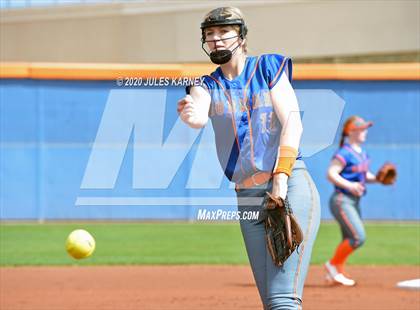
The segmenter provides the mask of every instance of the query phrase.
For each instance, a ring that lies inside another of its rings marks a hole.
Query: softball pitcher
[[[396,175],[396,171],[392,164],[384,165],[376,176],[369,171],[369,158],[366,152],[362,148],[362,144],[366,141],[367,131],[370,126],[372,126],[372,122],[368,122],[357,116],[353,116],[345,121],[341,137],[340,147],[333,157],[328,170],[328,179],[334,185],[335,190],[330,199],[330,210],[340,226],[342,235],[342,241],[338,246],[333,257],[325,264],[326,278],[328,282],[338,284],[345,286],[354,286],[357,282],[349,276],[344,270],[345,263],[349,255],[364,244],[366,237],[365,231],[361,217],[360,202],[361,197],[366,193],[366,183],[372,183],[379,182],[386,185],[394,183]],[[392,179],[385,182],[381,172],[384,168],[393,170],[384,174],[393,173]],[[392,166],[389,168],[385,166]]]
[[[284,199],[287,197],[296,218],[303,232],[303,241],[280,268],[274,263],[267,249],[264,220],[240,220],[241,229],[252,270],[264,309],[301,309],[303,287],[309,265],[311,253],[320,222],[319,197],[316,187],[309,174],[298,150],[302,131],[302,126],[297,99],[291,85],[292,75],[292,61],[288,58],[278,54],[262,55],[258,57],[247,56],[247,28],[242,14],[239,9],[231,7],[222,7],[211,11],[205,17],[201,25],[202,35],[202,47],[212,62],[220,66],[210,75],[204,76],[204,84],[200,87],[192,87],[187,95],[178,102],[178,111],[182,120],[192,128],[201,128],[211,119],[214,130],[218,158],[227,178],[236,184],[239,211],[262,211],[262,203],[240,203],[243,199],[254,198],[265,198],[267,190],[275,197]]]

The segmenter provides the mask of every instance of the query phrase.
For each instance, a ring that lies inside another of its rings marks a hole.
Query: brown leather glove
[[[397,171],[396,167],[393,163],[387,162],[379,169],[376,175],[376,177],[377,181],[385,185],[391,185],[395,183],[397,176]]]
[[[265,212],[265,226],[267,246],[268,250],[272,257],[274,264],[281,267],[287,259],[300,244],[303,240],[303,233],[294,215],[293,214],[287,198],[283,200],[283,199],[274,197],[271,193],[267,192],[263,205],[263,212]]]

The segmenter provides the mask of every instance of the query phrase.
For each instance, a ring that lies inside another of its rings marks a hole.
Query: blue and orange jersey
[[[276,54],[271,54],[258,57],[247,57],[244,68],[240,75],[231,80],[225,78],[219,66],[211,75],[204,76],[204,83],[211,96],[211,102],[209,114],[215,134],[217,153],[220,163],[228,179],[237,183],[259,171],[272,172],[276,161],[280,139],[281,125],[273,109],[270,95],[270,91],[280,79],[280,77],[284,72],[292,81],[292,63],[290,59]],[[298,159],[302,158],[298,154]]]
[[[343,178],[349,181],[354,182],[359,182],[364,185],[366,182],[366,175],[369,170],[369,157],[363,149],[360,153],[356,151],[347,143],[346,143],[334,154],[333,158],[339,160],[344,166],[344,167],[340,174]],[[349,192],[342,188],[335,186],[336,191],[337,191],[349,194]]]

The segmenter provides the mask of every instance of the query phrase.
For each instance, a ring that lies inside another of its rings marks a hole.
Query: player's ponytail
[[[345,138],[346,136],[343,130],[341,134],[340,144],[339,144],[341,148],[344,144]]]
[[[345,141],[345,137],[349,135],[348,134],[350,129],[350,127],[359,117],[355,115],[349,117],[344,123],[341,135],[340,143],[340,147],[342,147],[343,146]]]

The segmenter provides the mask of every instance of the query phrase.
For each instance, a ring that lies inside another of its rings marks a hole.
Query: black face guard
[[[212,62],[219,65],[229,62],[235,52],[239,48],[240,44],[238,44],[232,51],[230,48],[223,50],[219,50],[213,51],[209,53],[204,47],[205,43],[211,42],[220,41],[231,39],[237,37],[244,39],[247,33],[247,27],[242,19],[227,19],[217,14],[216,13],[214,18],[211,18],[207,21],[201,23],[202,37],[201,39],[202,43],[202,48],[209,57]],[[219,26],[233,26],[236,25],[240,27],[239,35],[234,37],[218,40],[206,41],[205,36],[205,29],[210,27]]]
[[[239,35],[233,37],[217,40],[210,40],[203,42],[202,43],[202,48],[205,53],[209,56],[211,61],[216,64],[220,65],[229,62],[232,57],[232,56],[240,46],[242,44],[238,43],[237,45],[234,49],[230,49],[235,43],[235,42],[230,46],[227,49],[211,51],[211,52],[207,51],[204,47],[205,43],[221,41],[227,40],[239,37]]]

